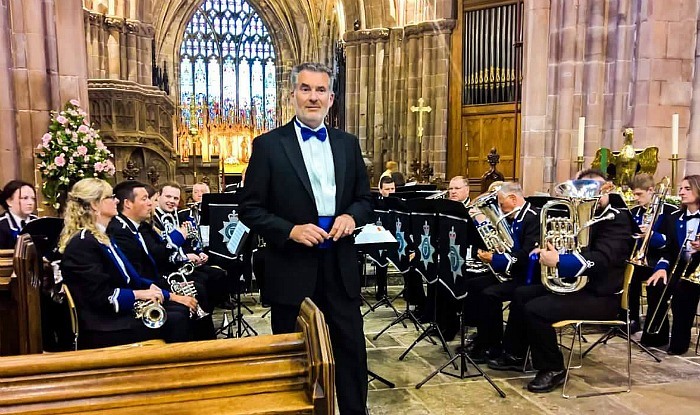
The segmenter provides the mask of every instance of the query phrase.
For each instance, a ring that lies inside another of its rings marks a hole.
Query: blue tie
[[[297,125],[300,129],[303,141],[308,141],[311,137],[315,137],[322,142],[324,142],[327,136],[327,132],[326,128],[322,128],[317,131],[315,131],[307,127],[300,125],[297,121]]]

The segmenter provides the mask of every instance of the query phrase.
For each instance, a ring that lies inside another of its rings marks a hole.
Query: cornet
[[[194,270],[194,265],[190,262],[184,264],[181,268],[176,271],[169,274],[166,279],[173,293],[180,295],[196,298],[197,292],[193,282],[186,279],[186,276],[191,274]],[[203,310],[199,304],[196,305],[196,315],[197,319],[204,318],[210,314]],[[194,312],[190,312],[190,317],[194,316]]]
[[[138,319],[142,319],[144,325],[149,328],[156,329],[163,326],[167,319],[167,314],[163,306],[159,302],[155,302],[151,300],[136,300],[133,307],[134,313],[134,317]]]

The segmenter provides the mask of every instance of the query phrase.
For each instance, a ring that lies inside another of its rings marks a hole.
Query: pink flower
[[[48,147],[52,137],[51,136],[49,133],[47,133],[42,136],[42,144],[44,147]]]
[[[80,133],[84,133],[85,134],[89,133],[90,130],[88,126],[84,124],[79,126],[77,131]]]
[[[80,106],[80,102],[76,99],[72,99],[68,102],[74,106],[78,107]]]
[[[56,166],[61,167],[65,166],[66,162],[65,157],[63,153],[62,152],[59,156],[55,157],[54,162]]]
[[[89,155],[85,155],[84,157],[84,161],[87,162],[89,162],[90,157]]]
[[[89,126],[88,120],[84,118],[83,120],[83,124],[87,126],[88,124]],[[81,115],[85,116],[82,114],[81,114]]]
[[[106,150],[106,146],[104,144],[101,140],[95,140],[95,144],[97,149],[100,150]]]
[[[84,156],[87,154],[88,150],[86,146],[85,146],[82,145],[77,147],[77,151],[79,155]]]
[[[115,173],[116,169],[114,165],[111,160],[107,160],[104,164],[105,164],[105,170],[108,174],[112,175]]]
[[[65,117],[61,115],[59,115],[55,120],[61,124],[66,124],[68,121],[69,120]]]

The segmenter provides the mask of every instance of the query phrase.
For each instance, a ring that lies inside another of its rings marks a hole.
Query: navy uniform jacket
[[[15,246],[17,238],[21,231],[21,226],[14,219],[10,212],[4,212],[0,217],[0,249],[13,249]],[[38,218],[36,215],[29,215],[27,222]]]
[[[514,245],[510,253],[502,254],[494,253],[491,265],[494,272],[515,278],[523,282],[528,271],[529,257],[530,253],[539,244],[540,236],[540,229],[539,212],[527,201],[515,216],[511,226]],[[535,272],[534,278],[539,281],[539,273]]]

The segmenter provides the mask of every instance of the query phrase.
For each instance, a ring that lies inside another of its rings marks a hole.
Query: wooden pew
[[[303,304],[297,322],[298,333],[211,341],[81,351],[0,358],[0,414],[119,414],[142,415],[148,413],[189,414],[334,414],[334,362],[324,316],[308,298]]]
[[[8,258],[5,251],[0,251],[0,313],[2,313],[2,320],[0,324],[0,356],[36,353],[42,353],[40,290],[41,261],[29,234],[19,235],[12,257],[11,275],[7,276],[8,272]]]

